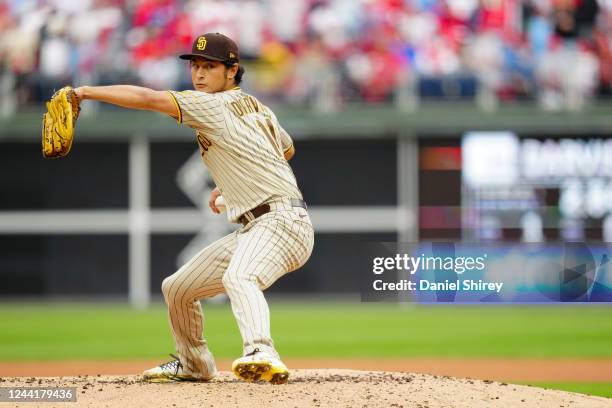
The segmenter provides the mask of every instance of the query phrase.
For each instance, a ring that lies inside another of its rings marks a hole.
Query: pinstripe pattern
[[[248,354],[256,348],[278,358],[271,335],[269,308],[262,292],[285,274],[301,267],[310,257],[314,243],[314,231],[306,209],[291,206],[291,198],[302,198],[293,173],[282,153],[292,146],[291,139],[281,126],[273,113],[253,97],[237,89],[213,94],[194,91],[170,92],[177,102],[179,121],[195,129],[203,160],[226,201],[229,221],[235,222],[242,215],[263,203],[268,203],[272,210],[205,248],[162,283],[162,291],[168,307],[169,319],[180,360],[187,371],[199,376],[211,377],[216,371],[214,360],[203,337],[203,315],[199,300],[222,293],[227,293],[243,340],[243,353]]]
[[[285,197],[302,198],[301,194],[291,167],[277,150],[285,151],[293,142],[269,108],[253,97],[237,89],[229,91],[211,94],[195,91],[170,92],[175,98],[179,106],[183,123],[195,129],[198,136],[207,138],[213,144],[204,150],[200,145],[203,160],[216,184],[220,189],[226,201],[228,219],[234,223],[245,212],[271,199]],[[243,106],[248,102],[254,111],[243,115],[237,114],[232,106],[241,101]],[[262,131],[261,126],[268,127],[268,123],[272,125],[270,135],[274,140],[275,146],[271,143],[266,133]]]
[[[208,374],[214,372],[214,361],[203,338],[202,311],[199,299],[215,296],[220,293],[227,293],[242,337],[244,354],[250,353],[255,347],[277,356],[271,336],[269,309],[262,292],[285,274],[301,267],[309,259],[314,243],[314,232],[307,211],[298,207],[269,212],[238,230],[213,243],[197,254],[174,274],[162,281],[162,289],[169,311],[169,318],[178,353],[184,366],[193,373]]]
[[[196,374],[212,374],[215,370],[214,361],[203,337],[202,320],[203,316],[199,299],[210,297],[225,292],[221,281],[223,272],[228,266],[236,244],[236,233],[234,232],[208,246],[198,253],[175,273],[162,281],[162,292],[168,307],[168,314],[177,351],[184,367]]]
[[[238,236],[238,245],[229,266],[222,279],[231,303],[243,340],[244,354],[248,354],[256,347],[278,357],[271,338],[269,310],[262,292],[283,275],[298,268],[304,264],[311,254],[314,242],[312,226],[305,210],[300,208],[286,211],[273,211],[251,222],[241,230]]]

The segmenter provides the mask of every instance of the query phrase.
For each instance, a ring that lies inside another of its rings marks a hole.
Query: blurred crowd
[[[188,68],[176,55],[189,49],[194,37],[205,32],[221,32],[235,39],[241,48],[242,60],[247,69],[244,87],[267,100],[310,105],[317,109],[332,110],[350,102],[393,103],[409,108],[425,98],[459,99],[472,98],[485,108],[494,109],[499,101],[533,99],[546,109],[580,109],[594,98],[609,96],[612,82],[612,0],[208,0],[0,0],[0,74],[1,114],[9,115],[22,105],[39,102],[63,85],[126,83],[141,84],[158,89],[185,89],[190,87]]]

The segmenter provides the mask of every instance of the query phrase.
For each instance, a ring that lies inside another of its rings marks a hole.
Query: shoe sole
[[[239,378],[248,382],[263,381],[267,381],[274,385],[285,384],[288,382],[289,374],[288,370],[272,366],[272,364],[268,362],[246,362],[244,363],[239,363],[234,367],[232,369],[235,375]]]
[[[152,376],[148,377],[143,375],[143,381],[150,383],[163,383],[184,382],[204,382],[208,381],[208,380],[191,377],[185,377],[165,376],[159,375],[161,376]]]
[[[171,379],[167,377],[143,377],[143,381],[145,382],[152,383],[165,383],[176,382],[176,380]]]

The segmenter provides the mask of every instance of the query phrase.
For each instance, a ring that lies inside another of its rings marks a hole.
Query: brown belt
[[[270,212],[270,204],[263,204],[257,207],[256,207],[249,211],[254,220],[265,214]],[[290,201],[292,207],[298,207],[302,208],[307,209],[307,205],[305,201],[300,199],[296,199],[292,198]],[[250,221],[244,213],[237,220],[244,225],[247,225]]]

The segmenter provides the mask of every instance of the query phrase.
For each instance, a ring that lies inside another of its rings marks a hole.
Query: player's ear
[[[227,71],[227,78],[230,79],[234,79],[238,70],[238,64],[233,64],[232,67],[231,65]]]

